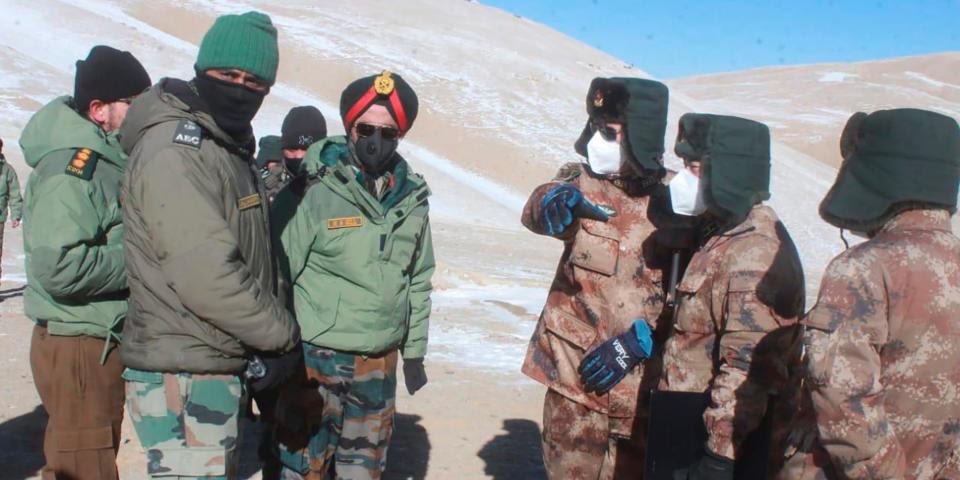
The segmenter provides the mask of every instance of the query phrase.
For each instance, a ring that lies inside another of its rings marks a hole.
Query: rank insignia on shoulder
[[[65,170],[66,174],[86,180],[91,180],[99,155],[98,153],[88,148],[79,148],[75,153],[68,164]]]
[[[335,218],[327,220],[327,226],[328,230],[342,229],[345,228],[356,228],[364,226],[364,219],[360,216],[356,216],[354,217],[347,217]]]
[[[179,121],[174,135],[173,142],[174,143],[199,149],[202,137],[202,131],[198,125],[191,120],[185,119]]]
[[[560,169],[554,178],[554,181],[559,181],[568,182],[580,176],[582,172],[582,168],[579,163],[567,163]]]

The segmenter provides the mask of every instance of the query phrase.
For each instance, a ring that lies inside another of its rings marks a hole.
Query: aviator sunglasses
[[[369,137],[375,134],[376,130],[380,130],[382,138],[386,140],[393,140],[399,138],[399,130],[393,127],[381,126],[365,123],[358,123],[356,127],[357,133],[360,137]]]

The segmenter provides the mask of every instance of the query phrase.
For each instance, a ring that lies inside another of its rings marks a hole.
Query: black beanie
[[[138,95],[147,89],[151,83],[150,77],[142,65],[130,52],[118,50],[108,46],[99,45],[92,48],[87,58],[76,62],[77,71],[75,76],[74,101],[79,112],[85,113],[91,101],[96,100],[108,103]]]
[[[305,148],[327,136],[327,131],[325,119],[321,112],[315,106],[299,106],[291,109],[283,121],[281,131],[281,142],[282,148]]]
[[[404,135],[411,128],[418,112],[418,98],[411,86],[401,77],[388,71],[384,71],[380,74],[364,77],[353,82],[342,92],[340,102],[340,115],[345,127],[348,132],[356,120],[373,104],[379,104],[386,107]]]

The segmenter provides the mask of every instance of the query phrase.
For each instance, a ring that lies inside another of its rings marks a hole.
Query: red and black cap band
[[[386,100],[389,111],[396,121],[400,131],[404,134],[410,129],[418,111],[418,100],[412,88],[399,76],[385,70],[380,75],[362,78],[354,82],[345,89],[341,97],[341,115],[345,126],[349,129],[360,116],[372,105],[382,100]]]

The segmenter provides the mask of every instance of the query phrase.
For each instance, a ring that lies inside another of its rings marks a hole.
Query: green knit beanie
[[[218,18],[202,39],[195,68],[199,72],[215,68],[235,68],[257,76],[269,85],[274,85],[279,59],[277,39],[277,31],[268,15],[254,11],[238,15],[225,15]]]

